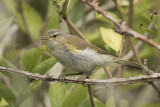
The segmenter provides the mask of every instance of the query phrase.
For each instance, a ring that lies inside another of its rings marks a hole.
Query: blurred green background
[[[0,66],[25,70],[29,72],[43,74],[47,73],[54,76],[60,75],[62,73],[72,73],[73,71],[66,69],[59,65],[54,57],[50,56],[50,52],[45,42],[44,43],[40,40],[45,34],[47,30],[55,28],[69,33],[70,30],[65,21],[59,17],[58,10],[53,4],[52,0],[0,0]],[[80,85],[70,83],[66,84],[56,83],[51,83],[40,81],[30,81],[26,78],[16,74],[0,73],[0,107],[4,107],[8,106],[13,107],[63,107],[90,107],[89,94],[88,96],[87,88]],[[114,88],[112,87],[108,88],[104,86],[94,86],[92,87],[94,94],[94,100],[97,107],[116,107],[117,102],[120,107],[159,107],[160,105],[159,100],[160,98],[152,87],[152,86],[146,83],[137,83],[132,85],[121,86]],[[117,51],[116,49],[111,47],[118,41],[122,39],[114,39],[108,34],[107,38],[113,40],[113,43],[106,42],[104,38],[105,34],[102,34],[100,28],[104,28],[105,32],[109,31],[105,29],[113,29],[113,23],[106,19],[100,14],[96,12],[90,7],[79,0],[70,0],[67,10],[67,15],[74,25],[76,25],[89,41],[95,45],[105,50],[110,54],[118,57],[119,47]],[[149,38],[158,44],[160,44],[160,10],[159,8],[160,0],[134,0],[133,30],[142,34],[147,33],[149,34]],[[155,72],[160,72],[160,51],[144,43],[137,53],[143,63],[144,58],[148,60],[148,67]],[[97,0],[100,7],[119,20],[121,20],[120,15],[112,0]],[[136,69],[122,67],[122,77],[129,77],[141,75],[144,73]],[[128,21],[129,0],[117,0],[118,3],[126,21]],[[90,78],[99,79],[109,79],[102,68],[97,68]],[[127,45],[127,38],[123,46],[122,53],[122,57],[126,55],[126,53],[130,51],[130,45]],[[116,78],[117,70],[113,67],[108,66],[108,68]],[[55,0],[60,6],[66,0]],[[133,38],[134,46],[140,41]],[[148,26],[153,22],[153,29],[148,29]],[[155,82],[155,84],[160,89],[159,81]],[[130,60],[136,62],[134,55]],[[76,35],[75,31],[71,33]]]

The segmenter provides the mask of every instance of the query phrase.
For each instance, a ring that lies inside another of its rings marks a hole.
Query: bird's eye
[[[57,34],[55,34],[51,35],[55,38],[57,37]]]

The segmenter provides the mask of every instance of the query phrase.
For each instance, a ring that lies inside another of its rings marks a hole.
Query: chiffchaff
[[[110,55],[105,51],[92,44],[88,43],[84,40],[79,37],[72,35],[66,33],[56,29],[51,29],[53,30],[49,30],[46,34],[45,37],[42,38],[42,40],[47,40],[48,45],[54,57],[63,65],[68,68],[79,72],[79,74],[84,74],[90,75],[91,72],[98,66],[113,65],[121,65],[128,66],[140,69],[143,69],[143,66],[133,62],[122,60],[113,56]]]

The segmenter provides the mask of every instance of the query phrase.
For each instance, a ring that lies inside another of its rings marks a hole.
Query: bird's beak
[[[42,40],[49,40],[51,38],[48,36],[44,36],[44,37],[40,39]]]

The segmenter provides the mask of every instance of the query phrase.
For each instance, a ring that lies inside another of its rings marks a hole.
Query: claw
[[[60,82],[65,82],[65,78],[66,76],[67,75],[63,74],[59,76]]]
[[[86,77],[85,76],[78,78],[78,80],[76,81],[81,81],[83,86],[86,87],[85,81]]]
[[[51,81],[53,77],[48,74],[45,74],[46,80]]]

